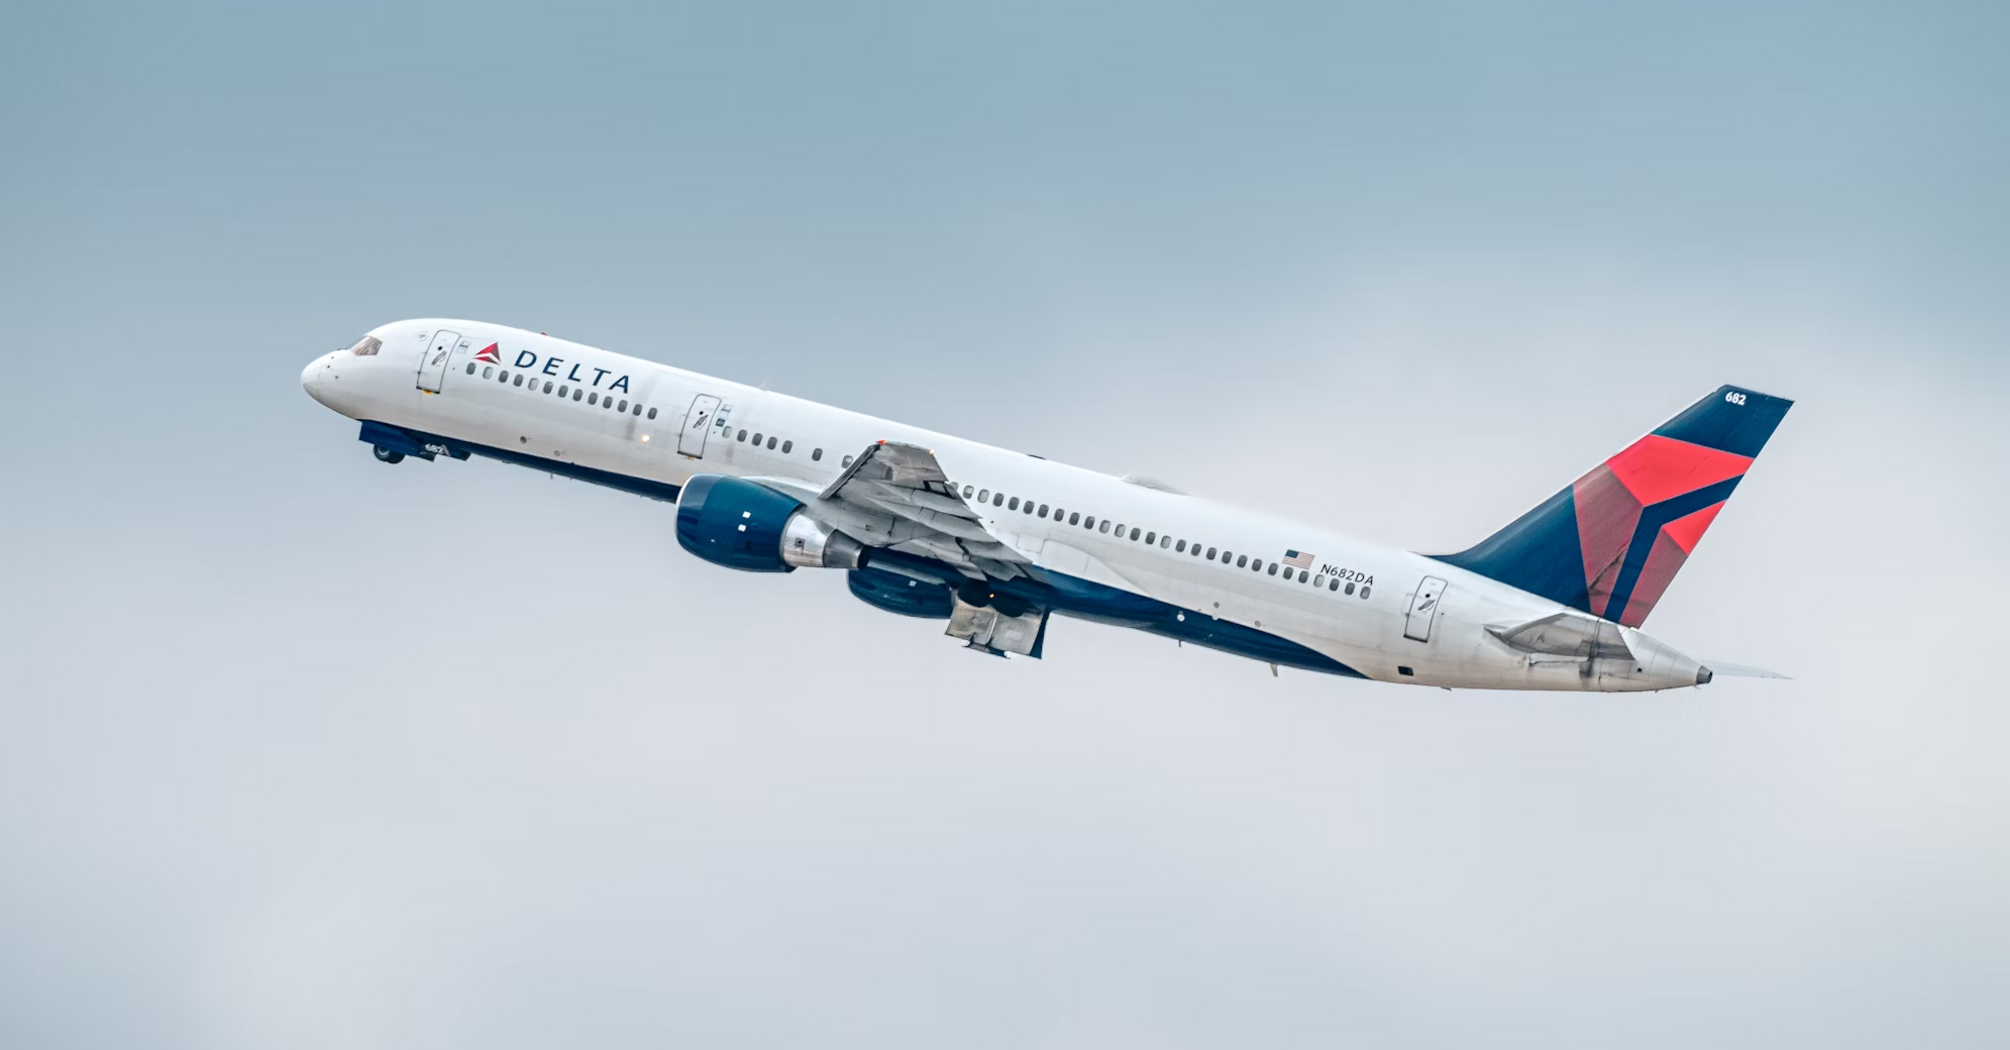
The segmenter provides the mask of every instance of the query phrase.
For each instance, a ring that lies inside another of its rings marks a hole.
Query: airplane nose
[[[332,355],[326,355],[316,359],[304,368],[301,374],[301,382],[305,391],[318,402],[327,405],[328,401],[323,392],[324,385],[328,382],[327,375],[332,365]]]

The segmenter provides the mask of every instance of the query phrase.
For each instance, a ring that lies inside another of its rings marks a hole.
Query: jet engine
[[[951,589],[939,582],[927,581],[881,569],[865,568],[848,572],[848,585],[852,594],[874,607],[900,615],[945,620],[951,616],[955,604]]]
[[[866,548],[854,539],[812,516],[797,499],[752,482],[715,474],[694,475],[683,487],[678,502],[676,533],[680,545],[704,560],[740,571],[787,572],[799,567],[862,568]]]

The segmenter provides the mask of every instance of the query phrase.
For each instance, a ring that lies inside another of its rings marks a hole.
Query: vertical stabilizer
[[[1791,406],[1792,401],[1726,385],[1639,440],[1511,524],[1464,552],[1438,556],[1440,560],[1627,626],[1641,626]]]

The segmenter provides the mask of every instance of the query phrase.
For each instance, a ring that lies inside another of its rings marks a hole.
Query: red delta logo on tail
[[[499,343],[492,343],[477,352],[474,356],[475,361],[493,364],[499,363]]]
[[[1572,487],[1590,613],[1636,627],[1643,623],[1754,458],[1651,433],[1578,480]],[[1640,557],[1632,557],[1635,545],[1645,545]]]

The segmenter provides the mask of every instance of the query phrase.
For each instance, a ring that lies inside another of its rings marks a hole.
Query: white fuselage
[[[1288,639],[1375,680],[1446,687],[1636,691],[1696,685],[1698,664],[1631,628],[1620,628],[1635,659],[1591,661],[1534,655],[1506,646],[1488,631],[1570,611],[1561,605],[1423,555],[1363,543],[1339,534],[1003,449],[513,328],[469,321],[431,319],[392,323],[371,332],[383,345],[369,357],[341,351],[318,358],[302,375],[314,398],[344,415],[544,460],[677,487],[696,474],[786,479],[817,489],[837,478],[852,457],[877,441],[897,441],[926,447],[992,534],[1044,572],[1063,574]]]

